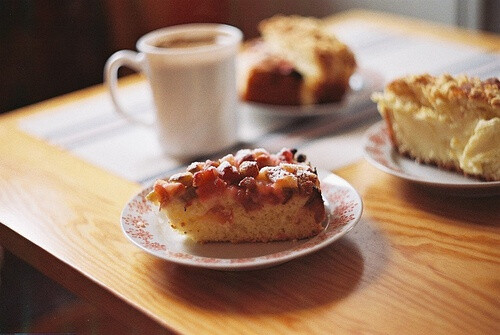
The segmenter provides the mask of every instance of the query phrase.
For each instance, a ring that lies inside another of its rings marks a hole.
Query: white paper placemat
[[[145,184],[149,183],[156,178],[168,175],[184,164],[162,153],[153,129],[130,124],[115,113],[108,94],[104,93],[23,119],[18,126],[26,132],[68,150],[81,158],[130,180]],[[430,38],[407,36],[360,22],[351,21],[331,28],[333,32],[353,49],[360,67],[378,72],[383,78],[385,83],[396,77],[407,74],[428,72],[432,74],[448,73],[453,74],[463,73],[484,78],[500,76],[500,55],[487,53],[477,48]],[[250,113],[242,107],[239,111],[240,121],[239,135],[242,140],[241,146],[265,148],[270,151],[276,151],[284,147],[294,147],[305,153],[313,164],[321,169],[332,170],[354,162],[362,157],[362,141],[364,132],[369,125],[379,119],[375,104],[368,100],[338,115],[300,119],[263,117]],[[138,115],[147,115],[153,109],[148,84],[143,82],[120,89],[124,104],[129,110]]]

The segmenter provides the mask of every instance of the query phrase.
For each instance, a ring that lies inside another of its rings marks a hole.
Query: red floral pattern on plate
[[[148,212],[152,210],[151,203],[144,197],[140,197],[139,199],[135,199],[129,203],[129,207],[134,209],[137,213],[143,214]]]
[[[238,248],[238,255],[244,254],[250,244],[211,243],[206,245],[197,245],[195,253],[185,237],[170,229],[168,222],[165,218],[161,219],[157,208],[151,205],[146,198],[147,194],[151,191],[151,186],[145,189],[130,200],[123,210],[121,220],[122,228],[126,236],[134,243],[142,249],[158,257],[181,264],[225,270],[232,270],[260,268],[279,264],[315,251],[335,241],[349,231],[359,221],[362,210],[362,204],[361,199],[355,190],[343,179],[333,174],[329,175],[321,181],[322,191],[327,207],[327,218],[324,223],[325,229],[315,237],[305,240],[289,242],[274,242],[260,245],[269,249],[275,245],[281,247],[286,246],[285,250],[270,251],[269,253],[257,256],[249,254],[248,257],[216,257],[203,255],[204,249],[211,249]],[[251,244],[253,248],[260,244]]]

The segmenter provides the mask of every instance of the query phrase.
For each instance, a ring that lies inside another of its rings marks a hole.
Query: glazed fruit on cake
[[[195,162],[189,165],[186,172],[176,174],[167,179],[156,181],[148,199],[157,205],[167,217],[172,227],[197,242],[261,242],[302,239],[314,236],[323,229],[322,223],[325,219],[325,208],[320,189],[320,184],[316,170],[307,162],[305,155],[297,155],[295,150],[283,149],[274,155],[263,149],[242,149],[234,155],[230,154],[216,161]]]
[[[446,74],[438,76],[423,74],[409,76],[397,79],[387,85],[383,93],[373,94],[374,101],[378,103],[378,109],[386,123],[394,146],[400,153],[427,164],[434,164],[444,169],[453,170],[485,180],[500,181],[500,78],[491,78],[483,81],[477,78],[471,78],[464,75],[454,77]]]
[[[276,16],[260,22],[259,27],[261,37],[246,42],[238,56],[238,86],[240,94],[242,100],[279,105],[305,105],[334,102],[340,101],[349,88],[349,80],[356,68],[355,58],[351,50],[323,27],[321,20],[309,17],[291,16]]]

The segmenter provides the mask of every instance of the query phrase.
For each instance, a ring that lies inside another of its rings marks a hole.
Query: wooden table
[[[126,202],[142,187],[80,160],[70,153],[21,132],[16,125],[20,118],[95,95],[103,91],[103,87],[94,87],[0,116],[0,244],[51,278],[133,329],[150,334],[172,332],[197,334],[208,333],[301,333],[418,334],[429,333],[454,334],[500,334],[500,197],[478,198],[451,197],[422,189],[379,171],[364,161],[335,171],[358,190],[364,200],[364,212],[360,223],[344,238],[317,253],[268,269],[243,272],[224,272],[185,267],[169,263],[145,253],[130,243],[121,231],[119,224],[120,213]],[[500,37],[434,26],[404,19],[362,12],[352,12],[329,19],[335,21],[361,19],[395,27],[409,33],[429,33],[444,38],[482,46],[490,50],[500,50]]]

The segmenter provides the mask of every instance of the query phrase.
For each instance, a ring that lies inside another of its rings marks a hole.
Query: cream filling
[[[444,166],[453,166],[462,170],[467,174],[476,175],[487,175],[497,180],[500,180],[500,118],[496,117],[489,120],[480,119],[470,113],[460,113],[461,117],[457,119],[450,118],[450,114],[439,110],[442,106],[439,102],[432,108],[411,102],[394,99],[383,103],[381,113],[393,119],[393,130],[401,151],[409,154],[424,162],[434,162]],[[459,105],[454,108],[461,108]]]
[[[493,176],[495,180],[500,180],[500,118],[496,117],[490,120],[480,120],[477,124],[472,135],[469,139],[460,158],[460,166],[466,173],[475,174],[481,174],[486,173]]]

